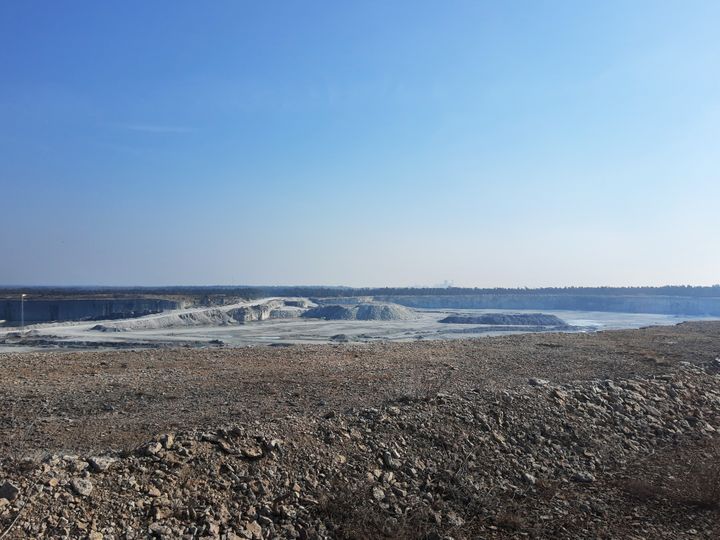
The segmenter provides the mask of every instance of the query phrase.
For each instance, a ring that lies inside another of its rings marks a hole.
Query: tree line
[[[325,298],[351,296],[399,296],[432,295],[454,296],[467,295],[511,295],[518,296],[563,295],[580,296],[584,295],[613,296],[670,296],[693,297],[720,297],[720,284],[711,286],[696,286],[684,285],[649,287],[583,287],[507,288],[429,287],[393,287],[367,288],[312,286],[226,286],[222,285],[206,286],[121,287],[10,287],[0,288],[0,296],[7,298],[25,292],[37,297],[85,297],[89,296],[118,297],[155,295],[164,296],[202,296],[223,295],[254,299],[272,296],[296,296]]]

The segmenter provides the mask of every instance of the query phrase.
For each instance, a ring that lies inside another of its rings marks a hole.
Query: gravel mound
[[[543,379],[529,379],[528,384],[495,395],[479,392],[429,394],[423,397],[402,396],[378,408],[357,408],[344,413],[290,418],[284,428],[273,422],[161,434],[128,454],[50,455],[39,461],[0,462],[0,484],[5,498],[0,509],[0,531],[16,524],[12,538],[164,538],[287,539],[381,538],[393,531],[397,538],[686,538],[711,538],[718,514],[689,505],[660,507],[640,503],[617,485],[643,479],[642,471],[632,468],[639,460],[692,441],[709,440],[720,427],[720,381],[716,366],[685,366],[663,377],[591,381],[559,385]]]
[[[156,316],[151,316],[143,318],[122,320],[115,322],[100,323],[92,327],[92,331],[113,332],[122,332],[140,330],[150,330],[199,326],[218,326],[230,324],[234,319],[228,312],[220,308],[211,308],[203,310],[171,313]]]
[[[267,320],[273,318],[292,318],[301,316],[307,308],[303,306],[315,305],[305,299],[293,298],[291,299],[272,299],[249,305],[233,305],[173,312],[135,319],[131,319],[101,323],[94,326],[90,330],[104,332],[122,332],[136,330],[148,330],[202,326],[221,326],[233,324]]]
[[[563,327],[568,326],[566,322],[554,315],[538,313],[530,314],[516,314],[490,313],[477,316],[469,315],[453,315],[446,317],[438,322],[444,323],[465,324],[479,324],[492,325],[515,326],[546,326]]]
[[[386,321],[397,320],[410,320],[416,317],[411,309],[395,304],[367,303],[363,303],[355,305],[327,305],[321,306],[307,310],[302,317],[330,320],[382,320]]]

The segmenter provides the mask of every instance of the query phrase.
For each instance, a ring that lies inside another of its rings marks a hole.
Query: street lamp
[[[22,294],[21,295],[21,335],[24,335],[24,299],[27,295],[24,293]]]

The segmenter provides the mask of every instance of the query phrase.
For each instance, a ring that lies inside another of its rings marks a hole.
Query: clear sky
[[[720,1],[709,1],[452,1],[75,1],[1,1],[0,6],[0,283],[77,285],[256,284],[434,285],[448,279],[465,286],[714,284],[720,280]]]

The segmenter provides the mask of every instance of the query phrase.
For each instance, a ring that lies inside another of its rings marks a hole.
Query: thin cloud
[[[186,134],[194,131],[192,128],[184,126],[158,125],[154,124],[124,124],[126,125],[117,126],[126,130],[145,133],[166,134]]]

